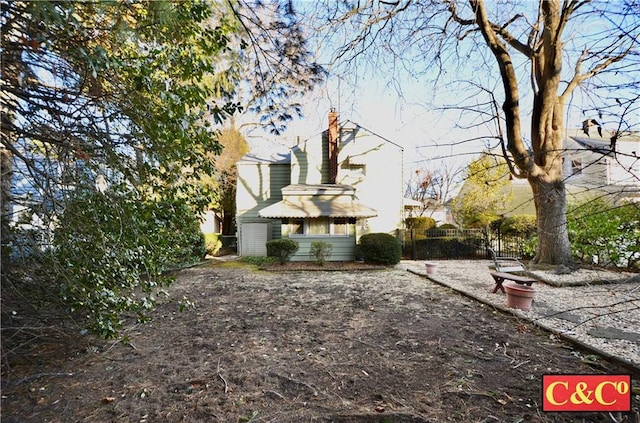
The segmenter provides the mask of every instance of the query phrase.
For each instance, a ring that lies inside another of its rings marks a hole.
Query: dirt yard
[[[128,342],[98,341],[85,337],[71,345],[46,338],[9,358],[2,380],[2,422],[430,422],[634,422],[640,409],[640,395],[633,395],[633,413],[626,415],[541,413],[541,376],[545,373],[630,373],[586,352],[580,351],[529,325],[405,271],[391,269],[359,271],[260,271],[234,263],[212,263],[180,272],[177,282],[170,288],[170,298],[158,306],[151,324],[132,324],[124,331]],[[178,303],[185,296],[196,305],[179,313]]]

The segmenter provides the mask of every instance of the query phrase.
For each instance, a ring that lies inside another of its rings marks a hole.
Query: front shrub
[[[296,241],[289,239],[277,239],[271,240],[266,243],[267,251],[267,256],[271,257],[275,257],[279,259],[280,265],[286,263],[290,258],[298,249],[299,245]]]
[[[310,251],[310,255],[315,258],[316,263],[320,265],[324,265],[326,259],[330,257],[332,253],[332,245],[329,243],[321,241],[314,241],[311,245]]]
[[[437,227],[439,229],[457,229],[457,226],[452,224],[446,223],[447,224],[443,224]]]
[[[402,256],[402,246],[400,240],[393,236],[385,233],[373,233],[364,235],[360,238],[359,247],[365,262],[392,265],[399,263]]]

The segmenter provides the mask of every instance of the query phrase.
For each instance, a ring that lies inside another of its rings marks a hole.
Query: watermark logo
[[[627,412],[631,410],[631,375],[562,375],[543,375],[542,382],[542,391],[543,401],[542,410],[546,412],[556,412],[571,411],[576,412],[609,411]]]

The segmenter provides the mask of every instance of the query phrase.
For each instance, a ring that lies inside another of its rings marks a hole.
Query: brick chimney
[[[331,109],[328,116],[328,150],[329,184],[335,184],[336,182],[338,170],[338,145],[339,131],[338,114],[333,107]]]

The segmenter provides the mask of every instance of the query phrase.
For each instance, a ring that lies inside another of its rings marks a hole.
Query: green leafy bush
[[[364,235],[360,239],[359,246],[365,262],[385,264],[386,265],[393,265],[400,262],[402,255],[402,246],[400,240],[393,236],[385,233],[373,233]]]
[[[501,233],[507,235],[519,235],[530,236],[536,233],[536,215],[515,215],[501,219],[500,228]]]
[[[282,264],[286,263],[290,258],[298,249],[299,245],[296,241],[289,239],[283,238],[285,239],[277,239],[271,240],[266,243],[267,251],[267,256],[272,257],[278,258],[279,262]]]
[[[452,224],[448,224],[447,222],[447,224],[443,224],[437,227],[439,229],[457,229],[457,226]]]
[[[520,250],[522,258],[531,259],[535,256],[537,249],[537,234],[533,234],[530,238],[523,243]]]
[[[133,313],[140,320],[146,320],[146,312],[153,308],[156,296],[162,287],[168,285],[172,279],[164,275],[163,271],[180,264],[198,262],[205,254],[204,236],[200,233],[198,218],[183,200],[159,201],[144,200],[126,189],[115,189],[104,194],[96,192],[75,193],[66,205],[55,232],[52,247],[47,255],[47,263],[42,268],[40,276],[58,286],[60,299],[69,312],[86,319],[87,328],[103,337],[115,337],[122,324],[122,316]]]
[[[316,263],[321,264],[319,265],[324,265],[326,259],[330,257],[332,253],[332,245],[329,243],[321,241],[314,241],[311,245],[310,251],[310,255],[315,258]]]
[[[600,197],[571,207],[568,213],[568,229],[571,242],[572,254],[578,259],[584,262],[606,265],[622,266],[632,268],[640,264],[640,209],[637,204],[628,204],[615,206]]]

